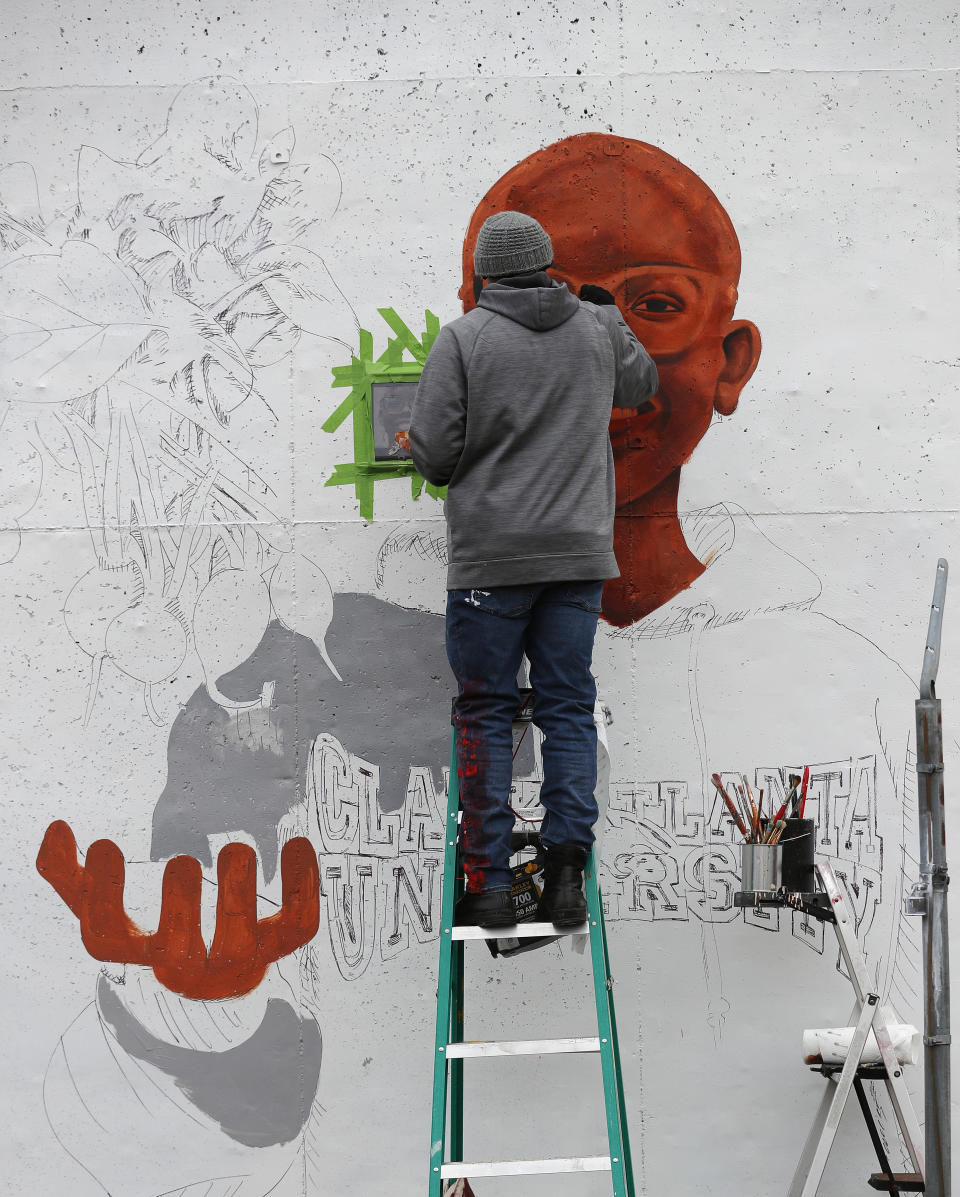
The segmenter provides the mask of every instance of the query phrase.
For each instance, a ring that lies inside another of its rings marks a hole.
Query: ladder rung
[[[558,938],[567,935],[586,934],[589,930],[589,924],[585,923],[569,929],[561,930],[548,922],[525,922],[509,927],[491,929],[474,926],[456,926],[452,928],[452,940],[475,940],[550,937]]]
[[[583,1037],[517,1041],[485,1041],[448,1044],[446,1051],[447,1057],[453,1059],[471,1058],[487,1056],[508,1056],[600,1052],[600,1038],[595,1037]]]
[[[441,1165],[441,1179],[453,1179],[464,1177],[472,1179],[481,1177],[603,1171],[611,1171],[611,1161],[609,1156],[580,1157],[490,1162],[455,1162]]]
[[[886,1173],[873,1173],[868,1181],[869,1186],[878,1190],[891,1192],[895,1189],[902,1192],[925,1192],[924,1177],[918,1173],[895,1173],[891,1175]]]

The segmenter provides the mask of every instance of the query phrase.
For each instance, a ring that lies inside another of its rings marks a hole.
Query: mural
[[[298,168],[291,128],[261,141],[257,106],[246,87],[219,77],[186,85],[171,104],[164,132],[129,162],[82,148],[76,211],[44,219],[24,163],[0,177],[0,314],[13,448],[23,468],[2,500],[7,568],[16,568],[20,522],[45,485],[44,462],[66,469],[82,497],[93,562],[66,590],[64,625],[90,662],[85,720],[94,712],[103,670],[118,670],[138,688],[144,717],[169,728],[166,780],[152,811],[151,862],[125,866],[123,845],[101,838],[79,859],[68,811],[46,831],[36,866],[77,919],[84,948],[102,963],[93,1001],[63,1033],[45,1074],[44,1103],[55,1137],[105,1192],[145,1197],[261,1197],[274,1192],[329,1193],[324,1158],[342,1132],[323,1087],[332,1042],[359,1076],[382,1021],[413,1044],[432,1015],[430,984],[438,922],[451,684],[433,590],[410,579],[442,576],[445,544],[433,509],[382,536],[374,586],[331,589],[325,568],[295,548],[275,505],[280,484],[257,459],[257,439],[287,417],[273,400],[274,368],[313,335],[353,354],[336,381],[352,388],[326,429],[362,416],[353,458],[327,481],[352,483],[364,517],[373,518],[373,479],[412,474],[393,424],[374,428],[372,383],[398,381],[386,367],[423,358],[436,317],[419,338],[388,308],[396,340],[379,357],[321,257],[298,242],[313,221],[333,219],[340,187],[332,161]],[[820,579],[722,496],[703,511],[679,511],[680,473],[715,419],[732,414],[760,359],[760,331],[735,313],[741,254],[732,221],[703,180],[661,149],[611,133],[567,137],[524,158],[480,199],[464,239],[463,307],[473,306],[472,237],[490,211],[512,206],[532,213],[552,232],[558,279],[608,289],[657,363],[662,386],[648,411],[612,413],[620,579],[607,585],[595,663],[603,698],[613,713],[602,838],[602,877],[618,976],[659,960],[695,1015],[676,1028],[642,982],[619,999],[636,1108],[656,1100],[656,1076],[682,1045],[724,1052],[747,1043],[756,970],[738,966],[763,935],[768,988],[787,952],[808,946],[813,990],[829,969],[821,927],[797,912],[737,910],[738,835],[709,778],[747,776],[780,806],[789,774],[811,768],[807,811],[858,915],[858,932],[883,994],[906,1021],[916,1005],[919,927],[902,919],[900,898],[915,878],[911,683],[882,650],[819,610]],[[143,931],[123,904],[127,869],[163,869],[156,931]],[[429,1097],[394,1075],[396,1135],[424,1142]],[[536,816],[539,752],[534,736],[518,755],[514,799],[521,815]],[[204,681],[180,707],[162,698],[161,685],[198,661]],[[772,994],[782,1019],[800,1022],[810,990]],[[823,682],[819,709],[792,683],[799,665]],[[203,888],[216,889],[216,929],[203,934]],[[699,1118],[704,1107],[694,1095],[674,1116]],[[640,1128],[637,1182],[647,1165]]]

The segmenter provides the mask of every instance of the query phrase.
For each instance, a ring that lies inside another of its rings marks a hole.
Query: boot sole
[[[454,926],[477,926],[487,930],[514,927],[518,923],[514,911],[509,914],[496,914],[466,919],[455,917]]]
[[[563,929],[567,929],[580,926],[587,921],[588,913],[585,909],[574,911],[573,910],[542,914],[543,921],[551,922],[553,926]]]

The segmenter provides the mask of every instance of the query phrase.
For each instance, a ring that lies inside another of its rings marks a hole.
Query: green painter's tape
[[[421,340],[413,333],[392,308],[382,308],[377,311],[388,325],[397,335],[398,343],[412,354],[416,360],[422,363],[427,359]]]
[[[334,432],[339,427],[354,408],[359,396],[358,389],[353,389],[351,393],[327,419],[322,426],[323,431],[330,433]]]
[[[425,320],[426,330],[422,342],[425,352],[428,353],[432,347],[440,330],[440,322],[438,317],[428,310],[425,313]]]
[[[417,500],[423,492],[437,500],[445,499],[446,489],[425,483],[410,460],[381,462],[375,460],[372,413],[372,387],[375,382],[409,382],[418,380],[429,352],[440,330],[439,318],[429,311],[425,311],[423,336],[418,337],[392,308],[381,308],[378,312],[394,336],[388,337],[386,347],[379,357],[374,358],[374,336],[369,330],[360,330],[358,355],[352,357],[350,363],[332,368],[334,388],[350,388],[350,393],[327,418],[322,426],[324,432],[333,433],[352,413],[354,461],[336,465],[324,486],[353,485],[363,518],[373,521],[375,483],[410,476],[412,497]]]

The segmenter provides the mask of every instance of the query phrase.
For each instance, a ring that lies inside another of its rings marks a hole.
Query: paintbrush
[[[786,820],[782,820],[777,824],[776,824],[773,831],[766,842],[771,846],[777,845],[786,827]]]
[[[799,808],[799,818],[803,819],[808,788],[810,773],[809,765],[804,767]]]
[[[748,804],[743,785],[736,783],[735,788],[740,800],[740,807],[745,824],[749,826],[750,832],[750,841],[752,841],[752,834],[754,826],[754,820],[755,812],[752,808],[752,804]]]
[[[754,795],[748,779],[744,774],[743,779],[754,816],[754,842],[757,842],[760,826],[760,804],[754,810]],[[760,791],[760,801],[762,804],[762,788]]]
[[[794,794],[795,787],[788,793],[784,802],[773,817],[772,823],[775,824],[785,817]],[[796,775],[790,775],[791,782]],[[799,777],[796,777],[797,782],[799,782]]]
[[[801,781],[801,775],[789,775],[789,779],[790,789],[787,798],[787,804],[790,808],[792,817],[797,817],[797,791]]]
[[[714,773],[711,779],[727,808],[740,832],[748,843],[750,838],[745,825],[735,804],[725,789],[719,774]]]
[[[758,824],[758,812],[749,783],[745,775],[741,775],[743,783],[746,788],[751,814],[751,831],[750,842],[754,843],[757,842]]]

